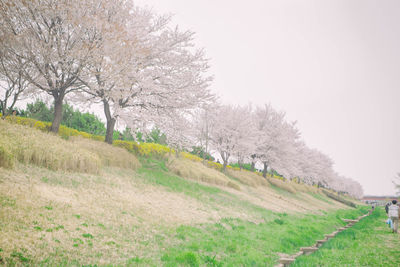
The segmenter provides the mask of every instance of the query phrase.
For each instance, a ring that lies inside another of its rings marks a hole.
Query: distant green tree
[[[41,121],[50,122],[54,119],[53,118],[54,114],[53,113],[50,109],[44,102],[40,100],[37,100],[33,103],[28,103],[26,108],[25,115],[26,117]]]
[[[214,161],[216,159],[210,155],[212,154],[206,153],[205,153],[203,148],[202,147],[194,146],[193,148],[192,146],[192,151],[190,153],[194,155],[196,155],[203,159],[210,161]]]
[[[96,135],[105,135],[106,130],[103,122],[101,122],[99,118],[93,114],[89,113],[82,113],[78,110],[74,110],[74,108],[67,104],[63,104],[63,118],[61,124],[74,129]]]
[[[83,113],[66,103],[63,106],[63,115],[62,119],[61,124],[74,129],[96,135],[105,135],[105,128],[104,124],[98,117],[93,114],[89,113]],[[42,121],[50,122],[53,120],[54,112],[54,107],[49,108],[42,100],[38,100],[33,103],[28,103],[25,111],[20,111],[21,114],[27,117]]]
[[[154,128],[146,137],[145,141],[148,143],[155,143],[163,145],[166,145],[166,135],[159,130],[158,128]]]
[[[124,140],[123,138],[123,134],[119,131],[118,130],[114,130],[113,135],[113,140]]]
[[[139,131],[137,132],[136,133],[136,140],[141,143],[143,143],[144,142],[143,133]]]
[[[131,131],[131,129],[127,127],[126,127],[124,131],[122,132],[123,138],[123,140],[130,141],[134,141],[135,139],[132,134]]]
[[[249,171],[255,171],[252,169],[252,165],[249,163],[244,163],[239,165],[239,163],[233,163],[231,164],[230,165],[230,166],[240,168],[245,169]]]

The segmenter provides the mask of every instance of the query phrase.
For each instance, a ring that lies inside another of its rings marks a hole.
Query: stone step
[[[294,255],[295,258],[300,256],[304,254],[304,252],[302,251],[300,251],[295,254]]]
[[[291,258],[280,258],[279,261],[281,265],[281,266],[286,267],[291,266],[289,265],[295,261],[295,259]]]
[[[351,223],[355,223],[359,221],[360,220],[348,219],[343,219],[343,221]]]
[[[309,255],[307,254],[311,254],[311,253],[316,251],[317,250],[319,249],[316,247],[302,247],[299,249],[305,253],[303,254]]]
[[[327,241],[327,239],[322,239],[324,240],[317,240],[316,243],[317,247],[323,246],[321,245]]]

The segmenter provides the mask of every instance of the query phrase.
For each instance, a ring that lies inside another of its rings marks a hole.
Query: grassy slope
[[[299,257],[292,266],[382,266],[400,266],[400,241],[399,234],[393,234],[385,223],[387,217],[383,208],[379,207],[372,215],[362,220],[352,228],[340,233],[333,239],[324,244],[319,251],[308,256]]]
[[[170,266],[183,265],[255,265],[259,266],[272,265],[277,259],[277,252],[293,252],[301,246],[310,245],[317,239],[342,224],[340,217],[355,218],[362,211],[350,209],[341,210],[344,206],[315,191],[301,190],[294,194],[277,186],[260,181],[252,183],[250,176],[223,177],[219,180],[230,179],[240,186],[240,190],[226,183],[216,185],[204,183],[203,178],[212,175],[213,171],[204,170],[202,176],[191,179],[189,170],[182,171],[183,178],[170,172],[167,167],[169,162],[144,157],[139,164],[133,155],[121,156],[121,150],[110,148],[108,157],[118,159],[113,161],[98,155],[100,163],[99,170],[93,173],[76,173],[50,170],[40,167],[42,162],[30,161],[15,162],[14,170],[0,168],[0,261],[9,265],[20,264],[67,265],[106,264]],[[67,143],[94,154],[102,154],[106,148],[103,143],[82,144],[83,140],[60,140],[61,144]],[[31,129],[28,133],[31,139],[37,137],[45,148],[47,138],[57,143],[53,136]],[[247,183],[242,183],[243,179],[247,179]],[[20,135],[14,134],[15,139]],[[66,150],[62,153],[71,153]]]
[[[334,230],[335,226],[344,225],[340,218],[346,217],[351,218],[366,211],[361,210],[343,210],[329,213],[324,216],[316,215],[292,215],[272,213],[265,217],[265,222],[257,224],[237,219],[223,219],[220,223],[200,225],[195,227],[191,226],[182,226],[176,229],[176,237],[182,240],[177,245],[169,249],[162,255],[161,260],[168,266],[176,266],[177,264],[198,265],[259,266],[273,266],[278,259],[277,252],[292,254],[298,251],[300,247],[314,244],[315,240],[323,238],[323,235]]]
[[[242,200],[233,194],[217,188],[185,180],[156,168],[150,169],[144,164],[137,175],[134,171],[112,168],[104,169],[102,175],[58,173],[30,166],[20,165],[16,171],[0,171],[0,204],[2,208],[0,216],[0,244],[2,260],[10,265],[16,263],[70,265],[94,264],[101,265],[108,264],[149,265],[158,266],[163,264],[168,266],[185,265],[223,264],[233,265],[237,263],[260,266],[271,265],[277,260],[277,252],[293,252],[301,246],[310,245],[325,234],[332,231],[335,226],[343,225],[340,218],[344,217],[353,218],[361,213],[355,209],[331,211],[322,215],[286,214],[269,211]],[[251,222],[252,215],[260,217],[258,223]]]

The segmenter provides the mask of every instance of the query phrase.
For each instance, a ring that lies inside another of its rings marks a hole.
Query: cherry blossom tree
[[[145,114],[156,113],[160,111],[167,112],[172,109],[185,109],[192,108],[212,98],[207,86],[212,79],[205,74],[208,68],[208,62],[202,50],[193,50],[193,33],[188,31],[182,32],[177,28],[169,28],[170,16],[156,16],[151,10],[135,7],[124,7],[125,10],[130,10],[126,15],[126,22],[119,22],[123,38],[107,38],[103,38],[101,46],[104,50],[89,66],[80,81],[85,85],[84,91],[91,96],[103,102],[107,123],[106,142],[111,143],[116,120],[123,117],[129,121],[129,113],[136,119],[135,112],[142,109],[146,109]],[[119,13],[115,18],[118,22],[121,18]],[[124,41],[115,41],[115,39],[121,39]],[[110,39],[114,40],[109,44]]]
[[[95,26],[104,22],[97,16],[98,8],[105,1],[95,0],[90,1],[68,0],[33,0],[29,1],[19,0],[12,1],[0,0],[0,15],[5,21],[0,30],[11,40],[10,44],[18,44],[14,47],[9,45],[9,50],[18,57],[30,63],[26,68],[32,71],[22,73],[30,83],[40,90],[52,96],[54,100],[54,117],[51,128],[52,132],[57,132],[62,118],[62,106],[65,96],[79,89],[76,83],[80,73],[95,50],[99,37]]]
[[[282,142],[282,131],[284,124],[285,113],[275,111],[270,105],[265,105],[262,107],[257,107],[253,115],[253,118],[255,126],[256,143],[255,144],[256,147],[255,154],[257,158],[263,165],[263,176],[265,179],[267,172],[268,166],[272,167],[279,162],[280,145]]]
[[[214,111],[216,120],[214,128],[211,134],[211,140],[213,148],[219,153],[223,161],[223,167],[225,171],[231,157],[235,155],[235,153],[240,155],[250,154],[252,143],[251,136],[252,126],[251,115],[249,111],[249,107],[231,106],[227,105],[221,107]]]
[[[210,103],[203,105],[198,109],[194,111],[194,115],[193,117],[194,123],[194,127],[195,133],[194,131],[196,145],[200,146],[203,151],[203,161],[207,160],[206,159],[206,155],[210,152],[209,150],[211,139],[211,134],[214,129],[216,121],[216,114],[215,110],[218,110],[220,106],[216,101],[210,101]]]
[[[12,110],[17,102],[28,89],[29,83],[25,78],[23,74],[26,63],[20,59],[8,54],[5,48],[1,43],[4,43],[5,40],[1,38],[3,42],[0,43],[0,109],[2,113],[3,118],[9,115],[11,110]]]
[[[157,127],[165,134],[167,138],[167,142],[168,146],[174,149],[176,157],[179,157],[180,152],[188,149],[193,146],[194,142],[194,133],[193,120],[190,114],[183,112],[179,110],[175,110],[175,111],[158,117]]]

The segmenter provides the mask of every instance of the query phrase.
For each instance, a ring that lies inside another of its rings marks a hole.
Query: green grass
[[[323,215],[293,215],[270,213],[270,221],[258,224],[238,219],[223,219],[219,224],[204,224],[196,227],[190,226],[179,226],[175,232],[175,239],[179,241],[176,246],[170,247],[161,256],[161,260],[165,266],[177,266],[181,265],[190,266],[270,266],[276,265],[278,258],[277,252],[292,254],[298,251],[300,247],[313,245],[317,239],[322,239],[324,235],[333,231],[338,227],[345,225],[341,218],[355,218],[362,214],[366,213],[366,207],[361,207],[355,210],[341,210]]]
[[[5,196],[0,195],[0,207],[15,207],[16,205],[16,199]]]
[[[332,204],[332,201],[329,200],[325,197],[320,194],[314,193],[308,193],[308,194],[317,199],[325,202],[329,204]]]
[[[223,192],[223,191],[217,188],[209,186],[202,185],[198,183],[186,180],[178,176],[169,173],[164,161],[151,158],[142,158],[141,161],[143,167],[138,170],[138,173],[143,175],[146,182],[147,182],[165,187],[171,191],[174,192],[184,193],[194,198],[199,199],[205,193],[211,195],[219,194]]]
[[[383,208],[378,208],[372,215],[365,218],[351,228],[339,233],[335,238],[328,241],[316,252],[310,255],[298,257],[292,266],[382,266],[400,266],[400,239],[399,234],[393,234],[384,222],[387,218]]]
[[[210,213],[224,209],[231,209],[249,216],[244,219],[225,218],[216,223],[193,224],[189,226],[155,223],[150,225],[128,206],[123,206],[113,214],[120,216],[116,224],[109,223],[105,215],[100,218],[85,210],[74,209],[46,200],[37,204],[38,211],[33,217],[26,216],[29,221],[28,232],[37,246],[23,250],[25,240],[18,246],[0,254],[7,265],[60,266],[110,266],[264,266],[274,266],[277,262],[277,252],[292,254],[302,246],[308,246],[343,224],[342,218],[355,218],[366,212],[366,208],[324,212],[323,214],[290,214],[273,212],[244,200],[238,195],[227,192],[217,187],[182,178],[169,172],[164,160],[151,159],[141,159],[143,165],[138,171],[139,176],[132,172],[125,172],[121,169],[104,169],[111,178],[116,172],[125,179],[139,185],[148,184],[182,195],[198,200]],[[115,186],[103,178],[96,178],[89,175],[77,174],[72,176],[49,172],[40,173],[37,179],[49,185],[67,178],[60,184],[72,191],[76,188],[69,181],[74,178],[82,184],[99,183],[105,186]],[[20,204],[21,200],[0,196],[0,206],[10,210],[21,209],[21,213],[25,211]],[[301,197],[301,194],[294,195],[276,186],[277,192],[294,198]],[[26,226],[22,224],[17,227],[22,229]],[[124,221],[132,217],[136,219]],[[256,223],[247,220],[254,220]]]
[[[142,167],[137,170],[144,182],[163,187],[172,192],[182,193],[190,197],[204,202],[205,203],[213,203],[225,206],[242,207],[243,210],[248,213],[254,213],[259,215],[264,218],[269,217],[270,211],[266,210],[266,209],[239,198],[237,196],[215,187],[201,184],[195,181],[187,180],[179,176],[170,173],[165,165],[165,161],[153,158],[140,158]],[[291,194],[285,191],[286,194]]]

